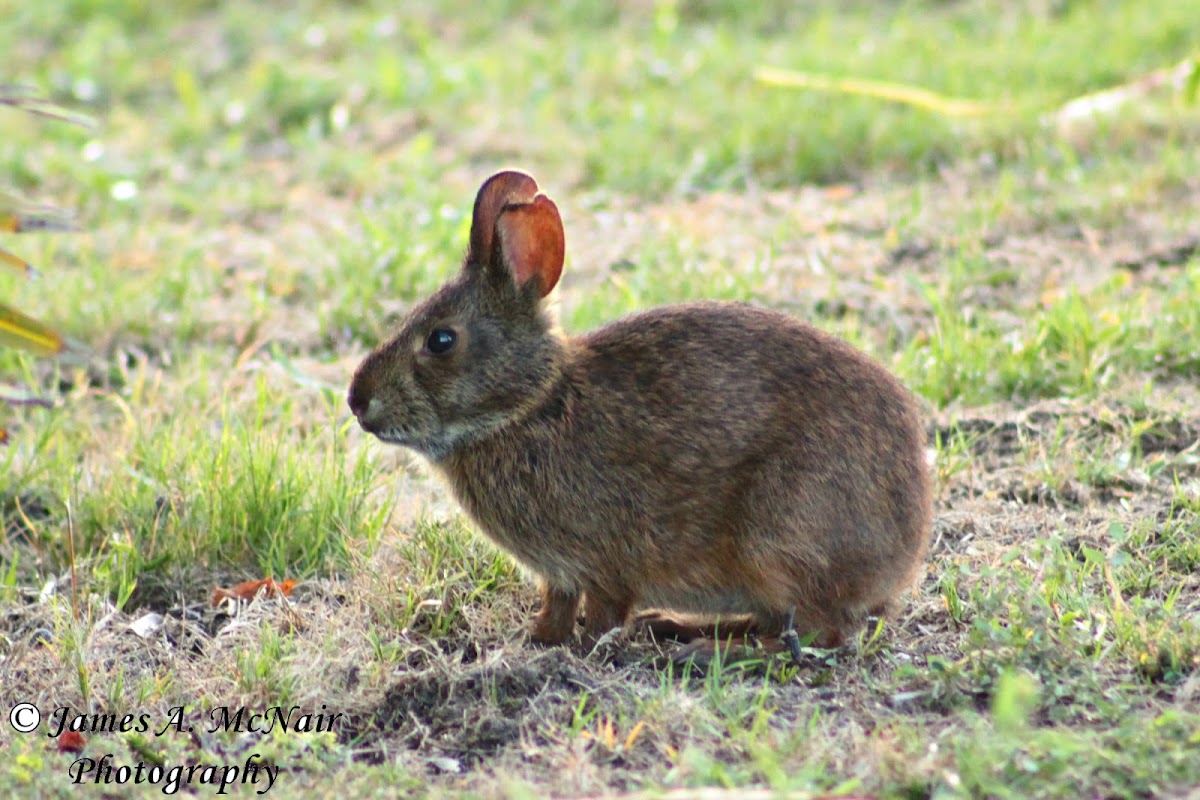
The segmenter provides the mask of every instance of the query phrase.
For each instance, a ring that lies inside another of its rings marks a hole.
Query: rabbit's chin
[[[454,443],[440,436],[421,436],[397,430],[387,430],[372,433],[378,440],[386,444],[395,445],[411,450],[432,461],[441,461],[453,451]]]
[[[384,443],[400,446],[412,450],[429,460],[436,463],[444,460],[457,450],[485,436],[503,423],[507,418],[504,414],[467,422],[451,423],[436,431],[419,433],[396,429],[390,429],[371,433]]]

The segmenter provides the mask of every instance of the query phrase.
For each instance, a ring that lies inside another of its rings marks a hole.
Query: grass
[[[54,399],[55,409],[10,408],[11,443],[0,452],[0,699],[90,714],[142,712],[159,721],[186,704],[195,735],[88,732],[84,756],[177,764],[240,764],[253,753],[284,769],[278,790],[314,796],[571,796],[715,789],[903,798],[1188,796],[1200,782],[1200,590],[1197,375],[1200,364],[1200,111],[1164,90],[1114,115],[1067,128],[1045,123],[1044,112],[1199,52],[1198,3],[742,3],[498,4],[272,3],[267,25],[260,5],[57,0],[20,5],[0,30],[8,81],[30,84],[102,121],[93,132],[1,110],[0,183],[75,211],[85,233],[23,237],[20,252],[43,272],[34,283],[0,274],[3,296],[68,335],[71,351],[51,362],[0,352],[5,381]],[[562,207],[569,241],[560,308],[568,330],[584,331],[635,309],[696,297],[739,299],[789,310],[878,356],[926,401],[938,496],[930,569],[898,618],[800,666],[769,659],[680,672],[657,645],[633,634],[597,648],[536,650],[521,638],[535,597],[513,564],[477,537],[439,484],[352,425],[342,394],[358,358],[459,265],[474,188],[493,169],[515,163],[531,170]],[[872,100],[763,87],[751,75],[761,65],[908,83],[1017,110],[966,122]],[[69,755],[0,725],[0,788],[26,796],[72,794]],[[335,733],[200,733],[212,709],[280,705],[345,713]],[[212,608],[208,589],[268,575],[301,580],[291,599]]]

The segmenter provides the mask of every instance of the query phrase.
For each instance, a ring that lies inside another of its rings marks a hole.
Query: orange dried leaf
[[[85,738],[78,731],[70,730],[66,730],[58,737],[57,744],[57,749],[59,753],[66,752],[79,753],[83,751],[86,743]]]
[[[824,188],[823,193],[826,199],[832,201],[846,200],[852,198],[857,194],[857,190],[853,185],[847,184],[836,184]]]
[[[213,587],[211,603],[214,607],[219,605],[226,600],[245,601],[253,600],[261,591],[266,597],[290,596],[296,583],[295,579],[289,579],[279,582],[269,577],[264,579],[244,581],[230,588]]]
[[[632,748],[645,726],[645,720],[639,720],[627,736],[623,745],[623,749],[627,750]]]
[[[26,276],[33,275],[35,271],[29,263],[17,256],[1,248],[0,249],[0,264]]]

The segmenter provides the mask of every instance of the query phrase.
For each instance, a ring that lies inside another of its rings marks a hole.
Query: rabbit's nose
[[[348,394],[347,401],[350,408],[355,417],[362,421],[370,406],[370,392],[363,387],[360,382],[355,381],[351,386]]]
[[[376,432],[382,411],[382,403],[373,390],[373,384],[355,379],[352,384],[347,397],[347,401],[351,411],[357,419],[360,426],[369,433]]]

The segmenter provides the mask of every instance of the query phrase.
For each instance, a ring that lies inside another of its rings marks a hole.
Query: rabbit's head
[[[371,352],[354,373],[347,400],[362,428],[384,441],[409,447],[436,461],[446,457],[457,446],[520,417],[536,406],[557,383],[564,345],[552,332],[541,302],[558,282],[564,259],[564,233],[555,203],[538,193],[536,182],[525,174],[508,171],[491,176],[480,188],[474,205],[469,249],[459,274],[411,312],[397,334]]]

